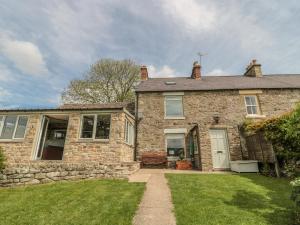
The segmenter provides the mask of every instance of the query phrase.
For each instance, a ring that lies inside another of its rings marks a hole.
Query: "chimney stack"
[[[193,64],[193,68],[191,76],[192,79],[200,80],[201,78],[201,66],[196,60]]]
[[[142,67],[141,65],[140,75],[141,73],[141,80],[143,81],[148,80],[148,73],[147,68],[144,64]]]
[[[249,65],[247,66],[246,71],[244,74],[244,76],[255,77],[262,77],[261,64],[258,64],[256,59],[253,59]]]

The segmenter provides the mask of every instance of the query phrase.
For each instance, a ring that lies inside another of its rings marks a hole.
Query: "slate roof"
[[[196,80],[189,77],[160,78],[150,78],[145,81],[141,81],[139,85],[136,86],[135,91],[138,92],[156,92],[179,91],[197,91],[220,90],[229,90],[258,89],[295,89],[300,88],[300,74],[282,74],[278,75],[265,75],[259,78],[253,77],[248,77],[243,75],[229,76],[202,76],[201,80]],[[171,84],[167,85],[166,82],[174,82],[177,84]]]
[[[85,110],[107,110],[112,109],[110,110],[117,109],[122,109],[127,107],[128,103],[107,103],[103,104],[64,104],[57,108],[40,108],[30,109],[26,108],[10,109],[0,109],[0,112],[34,112],[53,111],[71,111],[80,110],[78,111]]]

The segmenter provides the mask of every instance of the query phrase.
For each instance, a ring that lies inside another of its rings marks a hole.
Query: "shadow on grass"
[[[263,217],[269,224],[276,225],[293,225],[293,206],[291,201],[289,197],[290,195],[290,191],[286,185],[287,180],[276,180],[280,182],[274,182],[274,178],[259,177],[254,175],[249,174],[247,175],[236,175],[248,179],[250,179],[253,184],[257,185],[258,188],[262,187],[266,192],[261,194],[254,190],[252,191],[242,189],[237,191],[234,195],[231,201],[224,201],[224,203],[229,205],[234,206],[246,211],[254,213]]]

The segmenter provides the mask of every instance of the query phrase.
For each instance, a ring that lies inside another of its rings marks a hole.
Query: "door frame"
[[[227,128],[211,128],[209,129],[210,143],[211,152],[212,158],[211,156],[213,168],[215,170],[226,170],[230,169],[230,153],[229,140],[228,135]],[[216,168],[213,164],[213,155],[212,142],[211,133],[210,135],[211,130],[215,130],[222,131],[220,130],[224,131],[224,136],[226,145],[227,153],[228,167],[226,168]]]

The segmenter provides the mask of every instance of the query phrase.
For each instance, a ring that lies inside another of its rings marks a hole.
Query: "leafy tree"
[[[91,66],[89,71],[84,75],[83,79],[76,79],[71,81],[67,89],[64,90],[61,97],[64,103],[104,103],[115,102],[132,101],[134,98],[133,86],[139,81],[139,75],[140,67],[130,60],[123,60],[119,61],[110,59],[101,59]]]

